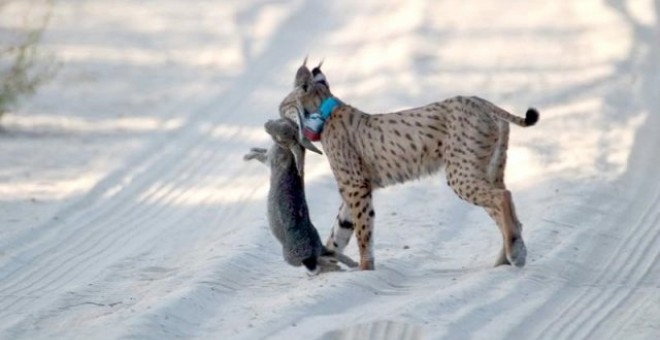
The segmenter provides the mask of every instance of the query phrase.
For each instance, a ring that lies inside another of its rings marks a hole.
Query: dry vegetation
[[[53,77],[57,69],[57,64],[51,54],[42,52],[39,47],[39,43],[52,14],[53,1],[30,1],[0,0],[0,26],[0,117],[22,97],[28,96],[34,93],[38,87]]]

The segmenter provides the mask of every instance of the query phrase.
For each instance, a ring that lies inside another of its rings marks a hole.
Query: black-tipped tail
[[[525,120],[525,125],[528,126],[532,126],[538,122],[539,118],[539,112],[534,108],[529,108],[526,113]]]

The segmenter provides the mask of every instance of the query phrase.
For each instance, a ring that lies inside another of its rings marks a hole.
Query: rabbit
[[[357,263],[345,255],[329,250],[324,246],[316,229],[309,218],[309,213],[304,190],[304,155],[305,149],[299,142],[297,125],[288,118],[281,118],[276,120],[269,120],[264,126],[267,133],[271,135],[274,143],[269,150],[262,148],[253,148],[243,157],[246,161],[255,159],[269,166],[271,170],[270,185],[267,204],[268,208],[268,220],[271,231],[282,246],[284,261],[293,266],[305,266],[311,276],[322,272],[339,270],[338,261],[349,267],[356,267]]]

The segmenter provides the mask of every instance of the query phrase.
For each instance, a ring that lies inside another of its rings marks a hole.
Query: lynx
[[[301,131],[307,114],[319,111],[326,101],[335,102],[320,134],[320,140],[339,188],[342,201],[331,235],[326,244],[329,249],[342,252],[355,231],[360,255],[360,269],[371,270],[375,268],[375,259],[373,251],[373,234],[375,213],[372,201],[373,190],[419,178],[445,169],[447,183],[461,199],[483,208],[498,226],[503,238],[503,245],[495,265],[511,264],[520,267],[525,265],[526,249],[522,236],[522,226],[517,217],[510,191],[506,189],[504,178],[510,123],[523,127],[533,126],[539,119],[538,110],[528,108],[525,118],[515,116],[486,100],[473,96],[458,96],[424,106],[396,112],[379,114],[368,114],[340,101],[331,93],[329,85],[319,66],[309,70],[305,61],[296,73],[293,90],[280,105],[280,114],[296,120]],[[301,145],[312,144],[300,133]]]

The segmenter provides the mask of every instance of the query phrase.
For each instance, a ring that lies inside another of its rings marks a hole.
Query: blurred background
[[[258,305],[280,291],[261,288],[295,283],[267,273],[273,266],[285,268],[264,224],[263,212],[269,177],[263,168],[240,161],[249,147],[269,145],[262,123],[277,116],[277,106],[292,87],[294,71],[308,55],[311,65],[324,60],[323,68],[335,96],[367,112],[378,113],[422,105],[456,95],[479,95],[520,116],[532,105],[542,113],[538,127],[511,130],[507,181],[519,203],[530,239],[530,261],[551,272],[561,272],[560,282],[592,282],[593,276],[577,273],[599,254],[597,244],[572,249],[585,234],[600,240],[617,239],[616,226],[579,216],[584,212],[614,222],[618,210],[648,201],[659,175],[649,172],[657,158],[660,85],[660,0],[504,1],[265,1],[180,1],[0,0],[0,295],[0,335],[40,337],[39,325],[58,335],[98,336],[106,323],[121,325],[109,337],[146,334],[192,336],[239,334],[249,321],[255,328],[242,335],[261,337],[276,329],[296,336],[312,330],[291,331],[282,325],[294,317],[257,314]],[[379,193],[376,209],[382,212],[376,253],[385,264],[385,282],[409,270],[429,256],[452,268],[487,268],[500,243],[487,217],[454,198],[440,176]],[[310,156],[306,162],[311,213],[322,235],[328,235],[339,197],[325,157]],[[255,300],[247,305],[235,299],[225,311],[205,305],[197,290],[208,277],[236,275],[231,294],[244,288]],[[101,293],[104,306],[124,301],[102,312],[57,311]],[[178,309],[206,319],[192,326],[182,321],[153,321]],[[462,334],[447,315],[444,323],[426,327],[430,335]],[[430,241],[424,228],[438,221],[455,221],[464,231],[447,222]],[[526,332],[507,323],[503,334],[534,335],[541,325]],[[403,256],[398,241],[409,238],[411,248],[427,251]],[[128,302],[122,290],[130,290],[150,303]],[[311,300],[328,293],[312,283]],[[148,275],[155,284],[138,284],[140,275]],[[410,233],[395,226],[421,224]],[[212,258],[210,249],[225,249],[227,253]],[[555,295],[550,293],[536,301],[541,305]],[[427,274],[446,270],[424,266]],[[482,321],[496,314],[471,315]],[[356,306],[356,320],[367,319]],[[442,297],[428,299],[442,307]],[[291,313],[305,313],[305,303]],[[197,301],[192,308],[181,296]],[[327,321],[325,330],[340,327]],[[461,246],[466,253],[453,254]]]

